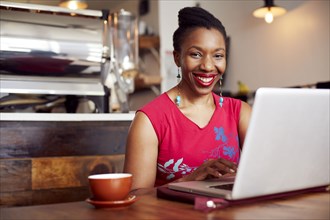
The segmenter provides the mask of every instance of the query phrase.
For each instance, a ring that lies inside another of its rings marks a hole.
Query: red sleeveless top
[[[180,178],[192,172],[196,169],[205,161],[209,159],[223,158],[237,163],[239,162],[240,152],[238,133],[238,127],[241,104],[241,100],[225,97],[223,107],[219,107],[219,96],[213,93],[213,96],[216,108],[210,121],[205,127],[201,128],[184,115],[172,101],[165,92],[139,110],[145,113],[151,122],[157,136],[159,144],[158,148],[157,171],[155,186],[162,185]]]

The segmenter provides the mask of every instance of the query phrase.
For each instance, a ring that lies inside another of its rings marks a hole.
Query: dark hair
[[[178,24],[179,26],[173,35],[173,46],[175,51],[180,51],[180,47],[187,33],[196,28],[200,28],[200,27],[209,29],[213,28],[219,31],[223,36],[226,44],[226,49],[227,47],[227,36],[225,28],[222,24],[220,20],[219,20],[206,10],[199,7],[186,7],[182,9],[181,9],[178,14]]]

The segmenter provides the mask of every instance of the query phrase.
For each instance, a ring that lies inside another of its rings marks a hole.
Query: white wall
[[[167,90],[176,84],[176,79],[177,69],[172,56],[173,46],[172,36],[174,32],[178,26],[178,12],[181,8],[189,6],[194,6],[196,1],[191,1],[187,0],[183,1],[159,0],[159,27],[160,45],[161,67],[161,73],[162,79],[161,88],[162,92]]]
[[[241,0],[232,1],[228,0],[177,1],[165,0],[159,0],[159,33],[161,37],[161,56],[162,61],[161,74],[166,77],[166,72],[171,71],[175,76],[176,72],[175,67],[170,70],[168,68],[168,51],[173,51],[172,42],[172,35],[177,26],[177,13],[182,7],[189,6],[193,6],[197,2],[201,3],[201,7],[207,9],[222,21],[226,28],[228,34],[231,38],[231,44],[229,61],[224,89],[235,93],[238,89],[237,82],[239,80],[245,83],[253,90],[265,86],[271,86],[282,87],[312,84],[317,82],[330,80],[329,59],[329,0],[282,1],[278,0],[274,4],[287,8],[288,12],[284,15],[280,17],[275,17],[273,24],[267,24],[263,19],[259,19],[252,16],[253,10],[264,5],[263,1]],[[165,81],[162,85],[163,91],[167,90],[170,84]]]

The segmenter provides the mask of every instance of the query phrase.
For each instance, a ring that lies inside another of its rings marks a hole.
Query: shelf
[[[160,45],[160,41],[159,36],[154,36],[142,35],[140,36],[139,37],[139,48],[142,49],[151,49],[149,48],[159,49]]]

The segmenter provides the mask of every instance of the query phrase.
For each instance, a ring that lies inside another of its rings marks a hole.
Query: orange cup
[[[106,174],[102,174],[90,175],[88,178],[89,183],[91,191],[93,195],[93,200],[100,201],[118,201],[127,199],[128,196],[131,189],[132,181],[132,174],[128,173],[110,173]]]

